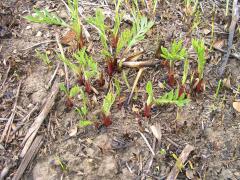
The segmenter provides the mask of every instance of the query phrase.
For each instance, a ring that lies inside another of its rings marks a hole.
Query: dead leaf
[[[211,32],[210,30],[205,28],[204,30],[203,28],[203,32],[206,36],[207,35]]]
[[[76,136],[77,132],[77,126],[74,126],[74,127],[70,129],[69,134],[70,137]]]
[[[233,107],[236,111],[240,112],[240,101],[238,102],[233,102]]]
[[[224,45],[224,41],[225,43],[224,39],[220,39],[222,40],[218,40],[214,42],[213,47],[216,48],[221,49]]]
[[[150,128],[153,134],[158,140],[160,143],[162,135],[161,131],[161,127],[159,123],[158,124],[150,126]]]
[[[223,81],[223,86],[230,89],[231,87],[230,77],[226,78],[224,78]]]
[[[60,41],[62,43],[60,44],[66,45],[70,45],[70,43],[76,39],[76,33],[71,30],[69,31],[62,37]]]

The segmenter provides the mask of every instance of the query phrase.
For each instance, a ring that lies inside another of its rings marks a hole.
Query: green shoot
[[[146,91],[148,95],[147,102],[147,106],[151,106],[151,105],[153,102],[153,90],[151,81],[148,81],[147,85],[146,86]]]
[[[151,116],[151,109],[153,102],[154,99],[153,94],[152,82],[150,81],[149,80],[146,86],[146,91],[148,95],[147,101],[144,107],[144,116],[148,118]]]
[[[42,23],[52,25],[56,25],[61,26],[68,27],[67,23],[65,21],[54,14],[49,12],[46,10],[41,11],[36,9],[35,11],[34,9],[35,14],[26,16],[24,18],[31,22],[38,23]]]
[[[69,90],[67,88],[63,83],[60,83],[59,87],[61,91],[63,91],[69,98],[73,98],[74,97],[81,91],[80,87],[76,85],[74,86]]]
[[[122,77],[129,91],[131,90],[130,84],[129,84],[127,75],[126,74],[124,70],[122,72]]]
[[[61,18],[54,14],[49,12],[48,10],[44,10],[40,11],[41,10],[35,10],[35,14],[24,17],[26,19],[31,22],[38,23],[53,25],[56,25],[70,28],[72,31],[76,33],[76,40],[77,40],[79,44],[78,45],[80,49],[83,47],[82,27],[79,15],[78,8],[78,0],[68,0],[68,8],[70,12],[70,23],[68,24],[62,19]]]
[[[216,99],[218,97],[221,86],[222,82],[221,78],[218,83],[218,84],[214,97]]]
[[[184,166],[180,159],[178,158],[176,154],[173,153],[172,156],[176,161],[176,166],[178,167],[179,171],[183,171],[182,170]]]
[[[147,17],[143,16],[136,16],[134,20],[132,29],[131,30],[132,34],[133,34],[131,39],[128,42],[127,49],[126,51],[130,50],[132,47],[133,46],[141,41],[145,38],[145,34],[149,31],[154,24],[154,22],[152,21],[148,21]]]
[[[202,40],[193,39],[192,42],[193,47],[196,53],[197,53],[198,59],[198,71],[199,79],[201,80],[203,79],[204,71],[204,67],[206,62],[205,55],[205,48],[204,41]]]
[[[78,7],[78,0],[72,0],[74,1],[68,0],[68,6],[70,10],[71,18],[70,26],[72,30],[76,33],[77,37],[77,40],[80,40],[82,32],[81,23],[79,16]]]
[[[94,61],[92,57],[87,55],[86,50],[84,47],[83,49],[82,49],[73,55],[74,57],[77,61],[83,74],[86,81],[87,81],[92,78],[95,77],[97,77],[99,74],[98,65],[96,61]]]
[[[162,47],[161,46],[162,54],[161,56],[166,59],[170,61],[170,67],[173,67],[173,62],[176,61],[185,59],[187,55],[187,51],[186,49],[181,46],[183,46],[182,44],[182,40],[178,41],[179,42],[174,41],[171,45],[171,46],[170,50],[166,49],[168,48]]]
[[[68,169],[66,164],[61,160],[59,156],[56,156],[55,159],[56,165],[60,166],[60,167],[62,171],[62,172],[66,172]]]
[[[184,68],[182,80],[182,85],[185,85],[187,79],[189,67],[189,61],[187,58],[184,62]]]
[[[107,117],[111,114],[110,111],[113,104],[115,100],[115,96],[112,92],[108,92],[108,93],[104,98],[102,109],[102,111],[105,116],[106,117]]]
[[[115,93],[117,97],[120,97],[121,89],[120,81],[116,78],[114,79]]]
[[[94,26],[98,31],[100,35],[100,39],[102,44],[104,48],[103,50],[104,54],[108,55],[106,56],[111,56],[109,51],[108,49],[107,40],[107,36],[105,32],[106,32],[106,27],[104,23],[105,17],[101,9],[97,9],[96,12],[96,13],[95,17],[91,17],[87,19],[87,22]]]
[[[81,127],[85,127],[93,125],[93,122],[92,122],[88,120],[80,120],[79,123],[80,128]]]
[[[36,54],[37,57],[41,60],[42,60],[43,63],[49,66],[50,65],[53,63],[49,60],[47,53],[48,52],[42,53],[37,50],[35,50]]]
[[[177,88],[177,91],[176,89],[174,93],[174,90],[170,91],[171,92],[166,93],[162,96],[156,99],[155,100],[155,104],[160,105],[170,104],[174,104],[180,107],[181,107],[189,103],[191,99],[185,98],[185,94],[182,94],[179,98],[179,91]]]

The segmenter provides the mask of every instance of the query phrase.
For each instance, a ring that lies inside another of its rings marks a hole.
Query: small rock
[[[36,35],[36,37],[41,37],[42,36],[42,32],[40,31],[38,31]]]
[[[32,27],[31,26],[27,26],[26,29],[27,30],[31,29]]]

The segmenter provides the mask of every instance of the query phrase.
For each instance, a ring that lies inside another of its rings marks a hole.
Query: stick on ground
[[[189,155],[195,148],[192,146],[188,144],[187,144],[183,150],[179,157],[179,161],[180,160],[183,165],[187,159]],[[179,169],[176,163],[174,167],[173,167],[166,180],[176,180],[176,179],[178,175],[180,170]]]
[[[21,163],[18,168],[13,178],[13,180],[17,180],[21,179],[22,176],[28,165],[35,156],[40,148],[42,144],[42,142],[43,136],[37,136],[31,146],[27,152],[25,157],[22,159]]]
[[[59,84],[57,79],[56,79],[53,86],[51,90],[51,92],[47,99],[45,104],[42,109],[42,110],[38,116],[36,118],[34,122],[28,131],[28,132],[25,137],[22,143],[24,146],[20,155],[20,157],[24,157],[26,153],[34,139],[41,125],[49,113],[51,109],[54,104],[56,98],[59,91]]]

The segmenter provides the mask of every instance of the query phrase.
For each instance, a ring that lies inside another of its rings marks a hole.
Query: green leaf
[[[54,14],[50,13],[46,10],[41,11],[36,9],[33,11],[36,12],[32,15],[29,15],[24,17],[25,19],[31,22],[38,23],[42,23],[52,25],[56,25],[68,27],[68,26],[63,19],[60,18]]]
[[[50,61],[46,52],[44,53],[42,53],[37,50],[35,50],[36,54],[36,55],[39,59],[43,61],[43,63],[47,64],[45,65],[49,65],[53,62]]]
[[[194,49],[197,54],[198,58],[198,71],[200,81],[202,78],[203,80],[204,69],[205,63],[206,65],[205,52],[205,48],[204,41],[202,40],[193,39],[192,41],[192,45]]]
[[[124,47],[128,44],[132,37],[132,31],[129,29],[125,29],[121,34],[120,38],[117,45],[116,52],[117,55],[120,53],[123,48]]]
[[[141,41],[145,38],[145,34],[149,31],[154,24],[153,20],[148,22],[147,17],[138,15],[139,16],[136,16],[134,21],[133,24],[132,30],[131,30],[133,35],[131,40],[129,41],[128,46],[127,48],[129,49],[136,44]]]
[[[114,80],[114,85],[116,89],[115,92],[116,90],[116,96],[118,96],[119,98],[121,91],[121,87],[120,82],[116,77]]]
[[[148,95],[147,104],[148,105],[152,104],[153,100],[153,93],[152,82],[150,81],[149,80],[146,86],[146,91]]]
[[[187,58],[184,62],[184,70],[182,80],[182,85],[185,85],[187,79],[189,67],[189,61]]]
[[[80,120],[79,123],[80,128],[81,127],[85,127],[89,126],[93,124],[94,123],[88,120]]]
[[[112,92],[108,92],[108,93],[105,97],[103,103],[102,110],[105,116],[109,116],[110,114],[110,110],[115,100],[115,96]]]
[[[81,91],[79,86],[75,85],[77,86],[73,86],[70,90],[69,95],[71,97],[77,96],[76,95]]]
[[[181,107],[189,103],[190,101],[190,99],[186,98],[186,95],[184,94],[181,95],[181,97],[179,97],[179,90],[177,89],[178,90],[173,91],[175,90],[169,91],[171,92],[166,93],[162,96],[156,99],[155,100],[155,104],[157,105],[174,104],[180,107]]]
[[[181,60],[185,59],[187,55],[187,51],[186,48],[182,47],[183,45],[182,46],[182,42],[181,40],[177,42],[175,40],[171,45],[171,46],[169,50],[167,48],[161,47],[162,52],[161,56],[166,59],[171,61],[174,61]]]
[[[60,83],[59,85],[59,89],[65,93],[67,96],[69,94],[68,91],[67,87],[63,84],[65,83]]]

